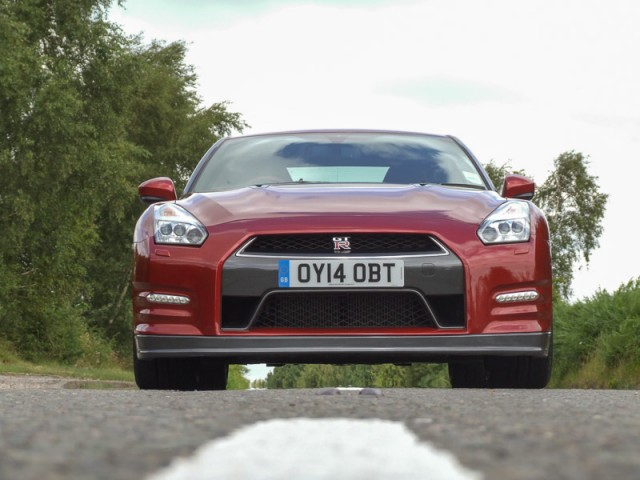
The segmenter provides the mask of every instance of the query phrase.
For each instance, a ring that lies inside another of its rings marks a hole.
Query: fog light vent
[[[500,303],[505,303],[522,302],[533,301],[539,298],[539,294],[535,291],[525,291],[523,292],[517,292],[511,293],[501,294],[496,297],[496,301]]]
[[[185,296],[173,295],[152,293],[146,296],[147,300],[152,303],[165,304],[174,304],[185,305],[190,303],[190,299]]]

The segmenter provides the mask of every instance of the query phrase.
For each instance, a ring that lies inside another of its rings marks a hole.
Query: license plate
[[[378,261],[354,259],[333,260],[280,260],[278,286],[282,288],[296,288],[305,287],[309,288],[328,287],[404,287],[404,262],[400,260],[382,260]]]

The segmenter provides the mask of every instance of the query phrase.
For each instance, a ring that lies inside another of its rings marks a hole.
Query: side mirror
[[[530,200],[533,198],[535,191],[535,183],[530,179],[520,175],[513,174],[505,176],[501,194],[502,197],[526,200]]]
[[[157,202],[166,201],[175,201],[177,198],[173,181],[167,177],[160,177],[148,180],[139,185],[138,190],[139,195],[142,202],[149,205]]]

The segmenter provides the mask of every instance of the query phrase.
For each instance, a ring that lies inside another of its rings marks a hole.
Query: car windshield
[[[475,164],[452,138],[419,134],[334,132],[336,133],[300,133],[263,135],[233,138],[225,140],[204,163],[198,171],[189,190],[193,192],[209,192],[244,187],[296,183],[308,183],[443,184],[472,188],[487,189],[486,185]]]

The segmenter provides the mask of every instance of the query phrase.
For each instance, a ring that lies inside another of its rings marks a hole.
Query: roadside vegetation
[[[636,389],[640,388],[640,278],[621,287],[614,293],[600,291],[591,297],[571,304],[563,303],[556,305],[554,310],[556,355],[554,361],[554,369],[551,386],[566,388],[609,388]]]
[[[186,46],[181,42],[144,44],[141,37],[126,35],[107,19],[112,0],[89,0],[81,2],[37,0],[12,1],[0,0],[0,189],[0,224],[4,225],[0,241],[0,337],[21,359],[36,363],[48,362],[85,367],[109,368],[112,364],[127,369],[131,363],[131,307],[130,303],[131,241],[135,221],[145,208],[136,196],[138,183],[159,175],[173,178],[179,191],[202,154],[220,137],[245,128],[244,120],[223,101],[205,106],[196,93],[197,79],[192,66],[185,63]]]
[[[197,77],[192,66],[185,63],[185,43],[144,42],[141,37],[127,35],[107,18],[112,0],[88,0],[81,2],[38,0],[0,1],[0,225],[0,371],[60,374],[86,378],[131,379],[131,309],[130,304],[131,238],[136,219],[145,207],[137,199],[137,184],[156,176],[172,177],[179,192],[204,151],[220,137],[241,131],[247,126],[240,113],[233,112],[225,100],[205,106],[197,93]],[[612,294],[602,292],[589,299],[569,305],[575,263],[586,260],[598,245],[607,198],[588,171],[588,158],[579,152],[560,153],[548,178],[539,188],[535,201],[547,214],[552,235],[556,308],[556,386],[571,385],[626,388],[639,385],[639,325],[637,280]],[[446,367],[437,365],[350,367],[310,365],[278,368],[265,382],[271,388],[338,385],[369,386],[448,386]],[[231,367],[229,388],[247,388],[246,367]],[[509,166],[488,164],[487,168],[497,187]]]
[[[12,345],[5,340],[0,339],[0,374],[16,374],[55,376],[82,379],[118,381],[133,381],[133,374],[130,368],[120,363],[113,352],[108,352],[109,360],[97,362],[93,360],[88,362],[80,360],[72,364],[65,364],[55,360],[43,358],[34,359],[30,361],[25,359],[16,352]]]

